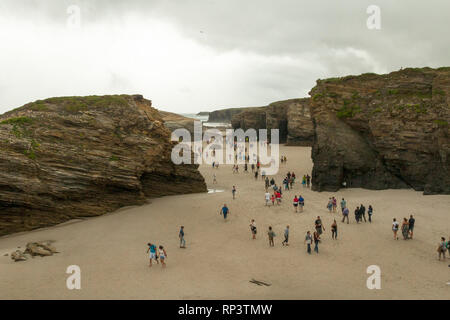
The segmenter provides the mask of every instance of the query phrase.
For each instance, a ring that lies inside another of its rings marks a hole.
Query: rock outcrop
[[[291,99],[272,103],[265,107],[257,107],[247,108],[239,113],[233,115],[231,122],[233,129],[241,128],[245,130],[250,128],[259,129],[279,129],[279,141],[288,145],[307,146],[312,145],[313,135],[313,125],[311,119],[309,107],[309,98],[304,98],[300,99]]]
[[[313,123],[311,118],[310,109],[310,98],[304,98],[302,99],[293,99],[289,105],[286,112],[287,120],[287,134],[286,145],[293,146],[311,146],[313,141],[314,134],[314,130]]]
[[[313,190],[323,191],[337,191],[345,181],[347,187],[361,187],[371,189],[402,188],[413,188],[426,194],[450,194],[450,144],[449,133],[450,111],[450,68],[429,69],[431,68],[415,69],[410,68],[384,75],[367,74],[322,80],[318,80],[316,86],[311,91],[311,111],[314,127],[314,138],[312,156],[314,164],[312,177],[313,181]]]
[[[210,112],[209,115],[208,122],[217,122],[230,123],[234,115],[235,115],[247,110],[252,109],[252,107],[243,107],[241,108],[231,108],[218,110]]]
[[[171,160],[171,152],[174,142],[170,142],[170,131],[165,127],[158,111],[151,107],[151,102],[138,95],[117,95],[113,96],[98,96],[51,98],[30,103],[0,116],[0,235],[52,225],[77,217],[97,216],[124,206],[144,204],[147,198],[166,195],[206,191],[206,185],[195,165],[174,165]]]
[[[240,128],[245,131],[249,129],[253,129],[257,130],[266,128],[266,107],[255,107],[251,108],[247,108],[243,111],[234,115],[231,120],[231,124],[234,129]]]
[[[196,119],[185,117],[181,115],[169,112],[159,110],[159,112],[164,122],[164,125],[172,132],[176,130],[176,129],[183,128],[188,130],[193,136],[194,132],[194,121],[196,121]]]

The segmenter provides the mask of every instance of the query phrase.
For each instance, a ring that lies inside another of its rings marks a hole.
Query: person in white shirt
[[[393,218],[392,228],[394,235],[394,240],[398,240],[397,233],[399,228],[399,224],[396,220],[396,218]]]
[[[265,205],[268,206],[270,201],[271,196],[269,192],[266,192],[265,195]]]

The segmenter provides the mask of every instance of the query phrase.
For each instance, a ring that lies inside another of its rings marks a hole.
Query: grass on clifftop
[[[90,107],[99,108],[105,108],[111,106],[127,106],[128,104],[127,95],[115,95],[97,96],[93,96],[79,97],[75,96],[63,97],[58,97],[50,98],[43,100],[38,100],[34,102],[29,105],[29,109],[36,111],[45,111],[49,109],[49,105],[57,105],[62,107],[65,111],[72,112],[76,112],[88,110]]]
[[[26,117],[14,117],[2,121],[0,124],[5,124],[20,125],[24,125],[32,122],[33,120],[32,118]]]

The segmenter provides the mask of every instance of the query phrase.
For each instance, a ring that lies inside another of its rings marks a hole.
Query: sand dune
[[[30,232],[0,238],[0,299],[264,299],[449,299],[450,259],[444,262],[437,260],[436,246],[441,236],[450,237],[450,196],[426,196],[412,190],[395,190],[373,191],[358,189],[343,190],[336,193],[319,193],[303,189],[298,182],[292,191],[286,191],[281,207],[264,207],[264,185],[261,179],[255,182],[250,173],[232,174],[231,166],[222,165],[218,171],[204,164],[200,169],[211,188],[213,171],[217,176],[218,183],[214,188],[226,190],[218,193],[173,196],[155,199],[145,206],[128,208],[103,216]],[[356,224],[352,218],[350,225],[338,223],[339,240],[331,240],[330,226],[334,218],[339,218],[340,214],[330,214],[326,208],[328,197],[333,195],[339,199],[345,197],[351,210],[361,203],[374,206],[374,223]],[[33,259],[16,263],[4,255],[29,241],[52,240],[60,253],[50,257]],[[310,147],[282,147],[280,151],[288,157],[287,164],[282,165],[276,179],[278,184],[287,171],[294,171],[297,176],[311,172]],[[303,242],[305,232],[312,229],[316,215],[321,215],[326,230],[320,248],[320,254],[307,255]],[[393,240],[391,229],[392,218],[402,219],[412,213],[416,216],[415,240]],[[158,264],[149,269],[146,243],[150,241],[164,245],[168,254],[167,267],[164,271]],[[81,290],[67,290],[66,285],[66,267],[77,264],[81,269]],[[368,265],[378,265],[381,269],[381,290],[369,290],[366,286]],[[305,197],[305,213],[295,213],[291,204],[293,196],[300,193]],[[185,226],[187,249],[178,249],[178,232],[180,224]],[[291,228],[290,247],[281,247],[283,229],[288,223]],[[265,230],[271,224],[276,232],[275,247],[269,247]],[[219,208],[226,202],[232,211],[227,222],[219,214]],[[259,232],[256,240],[252,240],[248,224],[255,218]],[[271,286],[259,286],[249,282],[252,278],[268,282]],[[232,201],[231,186],[237,185],[237,198]]]

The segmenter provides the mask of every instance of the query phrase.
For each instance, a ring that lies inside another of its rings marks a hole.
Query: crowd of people
[[[281,184],[277,185],[274,177],[268,177],[263,169],[261,172],[261,163],[258,161],[249,165],[256,181],[260,175],[264,182],[265,192],[264,198],[265,202],[265,206],[281,206],[283,197],[283,190],[288,191],[293,190],[296,182],[296,173],[288,171],[283,179]],[[307,230],[304,239],[304,244],[306,247],[306,253],[311,254],[313,250],[317,255],[319,252],[319,244],[321,243],[323,234],[325,230],[321,217],[319,215],[314,221],[314,231]],[[402,225],[393,217],[392,228],[394,240],[399,240],[398,233],[400,229],[404,240],[412,240],[414,235],[415,219],[411,213],[409,219],[403,218]],[[361,204],[354,209],[354,217],[357,224],[364,222],[372,223],[374,210],[371,204],[369,204],[367,210],[365,204]],[[158,247],[152,243],[148,243],[148,248],[147,252],[150,253],[150,268],[152,265],[152,261],[160,262],[163,268],[166,266],[165,261],[167,257],[167,253],[162,245]],[[445,260],[447,250],[450,258],[450,241],[442,237],[437,249],[439,260]],[[304,196],[295,194],[293,200],[293,206],[296,213],[304,211],[305,201]],[[346,199],[342,198],[340,202],[340,206],[342,217],[341,222],[349,224],[349,210]],[[333,196],[329,198],[326,207],[331,214],[337,213],[337,198]],[[276,234],[273,227],[269,226],[267,230],[267,235],[270,247],[275,246],[275,242]],[[330,228],[332,240],[338,240],[338,224],[334,218]],[[308,174],[304,174],[301,179],[301,189],[311,187],[311,176]],[[290,225],[288,225],[284,228],[282,246],[289,246]],[[251,236],[254,241],[257,236],[257,228],[255,219],[251,219],[250,226]],[[186,242],[184,238],[184,226],[181,226],[179,233],[180,244],[180,248],[186,248]],[[229,207],[225,203],[219,211],[225,221],[230,213]],[[236,199],[237,188],[234,184],[232,187],[232,200]],[[232,168],[233,174],[239,174],[239,165],[235,164]],[[248,162],[244,163],[244,173],[248,172]],[[281,163],[287,163],[287,157],[281,156]],[[215,173],[213,173],[213,184],[217,184],[217,178]],[[212,163],[213,169],[218,169],[218,163]]]

